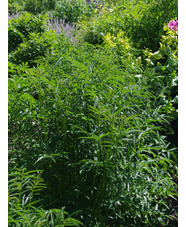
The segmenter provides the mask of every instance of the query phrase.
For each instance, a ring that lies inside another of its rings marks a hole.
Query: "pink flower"
[[[169,22],[168,27],[172,30],[178,30],[178,21],[173,20]]]

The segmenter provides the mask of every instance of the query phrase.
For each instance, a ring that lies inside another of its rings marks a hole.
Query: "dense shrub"
[[[122,28],[122,24],[119,18],[115,17],[115,14],[113,10],[111,9],[105,10],[105,8],[101,9],[103,10],[100,9],[96,9],[96,12],[88,20],[84,20],[80,22],[78,27],[80,36],[83,40],[91,44],[102,44],[104,39],[104,36],[108,33],[110,33],[112,35],[117,35],[117,34]],[[99,10],[99,14],[98,11],[98,10]]]
[[[168,119],[169,124],[163,126],[167,129],[167,135],[169,135],[170,140],[173,145],[177,147],[178,145],[178,136],[177,132],[178,118],[178,35],[177,31],[170,30],[166,24],[163,29],[165,33],[162,37],[159,50],[154,53],[147,49],[144,51],[146,58],[145,60],[147,63],[146,73],[149,74],[145,79],[145,83],[148,83],[149,88],[155,96],[154,105],[157,106],[162,106],[166,107],[167,121]]]
[[[54,16],[60,19],[64,20],[64,22],[70,24],[74,23],[91,16],[94,11],[96,6],[97,6],[97,2],[95,1],[77,0],[69,1],[71,0],[60,0],[62,1],[58,1],[58,2],[55,9]]]
[[[176,3],[171,1],[169,5],[164,1],[143,1],[114,1],[115,5],[95,6],[93,1],[59,1],[59,13],[63,12],[62,19],[69,18],[66,22],[71,23],[78,21],[87,16],[87,20],[82,22],[77,26],[80,37],[91,44],[80,41],[72,44],[64,35],[56,35],[52,32],[45,32],[45,16],[35,16],[28,14],[21,19],[11,21],[9,29],[11,48],[9,56],[9,173],[9,226],[23,225],[38,226],[77,226],[81,224],[77,219],[82,221],[85,226],[177,226],[177,156],[176,143],[170,139],[170,133],[175,141],[177,113],[178,33],[167,28],[168,21],[174,18],[177,12]],[[64,210],[64,206],[71,213],[75,212],[73,220]],[[80,10],[80,2],[84,6]],[[157,13],[158,8],[163,11]]]
[[[56,1],[57,0],[26,0],[24,3],[24,11],[31,12],[29,13],[35,14],[44,13],[48,11],[53,10],[55,9]]]
[[[9,53],[17,48],[19,45],[20,44],[23,42],[23,37],[22,33],[15,29],[15,27],[10,23],[9,22],[8,33],[8,51]]]
[[[81,217],[86,226],[116,225],[143,226],[158,225],[170,223],[169,218],[174,225],[176,217],[172,210],[171,199],[176,200],[176,186],[173,182],[173,178],[176,173],[175,164],[171,159],[174,155],[173,151],[168,149],[165,138],[160,135],[159,123],[163,123],[165,116],[161,114],[162,108],[151,108],[151,93],[147,91],[146,86],[136,83],[135,70],[124,71],[110,50],[103,50],[87,45],[72,46],[66,47],[47,60],[47,64],[41,64],[39,68],[26,70],[28,74],[21,76],[15,76],[10,79],[9,90],[9,125],[12,145],[17,152],[10,157],[16,159],[17,166],[24,166],[28,169],[42,169],[47,188],[43,194],[44,201],[43,203],[46,208],[66,206],[68,211],[82,210]],[[134,64],[126,62],[131,69]]]
[[[42,57],[46,57],[47,54],[49,54],[54,50],[56,41],[55,38],[56,36],[54,31],[49,31],[51,32],[44,32],[41,37],[40,34],[32,33],[28,36],[28,41],[25,41],[19,45],[19,47],[13,52],[9,55],[9,59],[12,63],[17,64],[26,63],[27,61],[30,67],[37,65],[38,64],[34,61]]]
[[[11,19],[9,22],[8,35],[8,48],[9,52],[13,51],[14,50],[24,41],[28,41],[29,38],[31,33],[41,34],[45,31],[46,25],[46,15],[41,15],[35,16],[31,14],[26,12],[27,13],[22,13],[19,17],[15,19]]]
[[[136,47],[142,49],[146,48],[150,48],[152,51],[156,51],[159,47],[159,42],[163,32],[163,28],[164,24],[169,22],[171,18],[175,18],[178,17],[178,0],[172,0],[168,2],[163,0],[159,1],[155,1],[147,0],[149,1],[138,0],[133,1],[125,1],[126,4],[124,9],[121,14],[119,14],[120,19],[124,22],[123,24],[123,28],[134,43]]]
[[[164,86],[167,93],[167,98],[169,102],[173,100],[178,92],[177,88],[178,84],[178,33],[169,29],[167,25],[164,28],[165,33],[162,37],[159,50],[153,53],[147,49],[144,52],[147,58],[145,59],[147,63],[148,68],[149,68],[153,69],[155,74],[156,73],[159,77],[160,75],[162,80],[164,83],[163,87]],[[158,89],[155,85],[155,84],[151,87],[154,87],[154,92],[158,93]],[[176,91],[171,90],[175,87],[176,87]]]
[[[56,1],[57,0],[8,0],[8,11],[10,15],[25,11],[30,13],[35,14],[45,13],[47,12],[55,9]]]
[[[49,30],[51,31],[47,31],[46,20],[46,15],[39,15],[35,16],[29,13],[24,13],[16,19],[12,19],[9,23],[9,61],[15,64],[19,64],[28,62],[30,67],[35,66],[38,64],[34,61],[42,57],[46,57],[46,55],[51,53],[55,48],[56,40],[56,36],[55,31]]]
[[[23,10],[23,6],[22,6],[16,1],[9,0],[8,3],[8,14],[11,16],[16,14],[22,11]]]
[[[104,39],[103,45],[108,48],[111,49],[114,55],[120,63],[123,68],[124,69],[131,72],[132,73],[131,69],[134,69],[140,73],[142,70],[141,71],[142,66],[142,62],[140,57],[136,58],[136,54],[137,50],[133,47],[132,46],[132,42],[126,37],[124,32],[120,31],[115,35],[116,34],[112,35],[108,32],[104,37],[103,39]],[[133,67],[129,67],[127,66],[131,64],[134,64]]]

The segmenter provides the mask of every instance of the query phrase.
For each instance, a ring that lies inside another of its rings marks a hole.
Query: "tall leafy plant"
[[[160,125],[165,119],[161,107],[155,107],[150,104],[155,95],[148,91],[147,84],[137,82],[139,77],[139,73],[135,59],[130,61],[123,61],[129,69],[124,71],[110,47],[105,49],[86,44],[80,44],[76,46],[67,46],[60,49],[37,68],[29,69],[29,73],[23,75],[10,78],[9,125],[13,145],[18,152],[11,155],[19,164],[29,169],[37,168],[43,170],[43,177],[46,183],[46,188],[43,194],[44,206],[48,209],[54,206],[60,208],[62,203],[71,212],[82,209],[81,217],[86,226],[115,225],[151,225],[166,225],[171,222],[175,225],[176,215],[171,205],[171,199],[176,201],[176,185],[173,181],[173,175],[176,171],[173,159],[174,152],[168,148],[165,138],[160,133],[161,129]]]

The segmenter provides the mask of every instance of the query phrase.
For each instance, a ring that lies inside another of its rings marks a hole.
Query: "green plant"
[[[23,37],[22,33],[15,29],[13,25],[12,27],[12,24],[9,24],[8,31],[8,51],[9,53],[14,50],[19,46],[19,44],[23,42]]]
[[[148,68],[146,69],[147,73],[151,70],[151,77],[146,78],[149,82],[149,87],[154,94],[156,95],[156,99],[154,101],[154,105],[160,105],[164,106],[166,113],[168,114],[167,119],[169,123],[166,127],[167,129],[167,135],[169,135],[170,140],[173,144],[177,146],[177,130],[178,108],[178,35],[177,31],[171,31],[166,24],[163,29],[164,33],[160,42],[160,46],[159,50],[154,53],[147,49],[144,52],[146,57],[146,61]]]
[[[45,31],[46,27],[46,15],[33,16],[32,14],[25,12],[27,13],[22,13],[18,18],[10,20],[9,22],[8,35],[8,49],[9,53],[13,51],[24,41],[28,41],[29,37],[31,33],[41,34]]]
[[[108,32],[112,35],[117,35],[120,31],[122,27],[122,24],[119,18],[115,16],[115,10],[103,7],[102,9],[96,9],[93,15],[87,20],[83,20],[79,22],[77,28],[78,26],[79,31],[78,32],[81,38],[85,41],[92,44],[102,44],[104,39],[104,37]]]
[[[23,9],[22,5],[21,5],[16,1],[17,2],[10,0],[8,2],[8,12],[10,16],[13,15],[14,15],[22,11]]]
[[[125,1],[125,5],[126,9],[125,9],[123,14],[120,14],[120,18],[124,21],[123,25],[123,29],[127,32],[128,36],[134,43],[136,47],[142,49],[149,48],[153,51],[157,51],[159,47],[159,42],[161,38],[163,31],[163,25],[169,22],[172,17],[178,17],[178,4],[177,0],[172,0],[168,2],[162,0],[157,2],[158,1],[154,1],[148,0],[149,1],[138,0],[133,1]]]
[[[48,11],[53,10],[55,9],[56,1],[57,0],[26,0],[24,3],[24,11],[25,11],[29,12],[33,14],[46,13]]]
[[[11,158],[15,160],[18,166],[23,166],[28,169],[43,169],[42,176],[46,183],[46,188],[42,195],[44,207],[48,209],[52,207],[59,208],[64,204],[70,212],[81,209],[82,213],[79,218],[88,226],[114,225],[145,226],[175,225],[177,221],[176,210],[171,204],[177,200],[177,186],[174,182],[174,177],[177,177],[177,172],[174,149],[169,149],[165,136],[160,133],[165,120],[165,114],[162,106],[152,105],[152,100],[156,97],[150,91],[147,83],[140,82],[139,69],[135,67],[135,60],[130,61],[123,59],[123,63],[127,65],[128,70],[123,70],[123,68],[111,49],[80,43],[74,47],[69,45],[63,46],[60,42],[59,50],[49,57],[42,63],[38,63],[38,67],[29,69],[24,65],[20,71],[20,75],[16,75],[16,70],[12,65],[13,75],[9,80],[9,133],[14,149]]]
[[[131,1],[125,0],[127,1],[118,1],[118,3],[114,5],[106,5],[103,9],[96,12],[91,18],[80,23],[80,36],[86,41],[93,44],[101,44],[103,41],[103,37],[109,32],[116,35],[121,29],[131,41],[136,49],[142,50],[146,48],[150,48],[154,52],[158,50],[159,46],[159,42],[161,38],[163,31],[163,27],[164,23],[168,23],[171,18],[178,16],[178,2],[173,0],[168,3],[165,1],[146,1],[140,0]]]
[[[9,59],[12,63],[17,64],[26,63],[27,61],[30,67],[38,65],[36,64],[38,63],[34,61],[42,57],[46,57],[47,54],[51,54],[52,50],[54,50],[55,46],[55,41],[56,36],[54,31],[51,30],[50,32],[44,32],[41,37],[40,34],[32,33],[28,36],[28,41],[25,41],[19,45],[19,47],[13,52],[9,55]]]
[[[36,204],[40,203],[38,196],[45,186],[41,177],[42,172],[36,171],[26,171],[26,169],[17,169],[13,173],[9,173],[9,182],[8,186],[9,190],[8,203],[9,207],[8,218],[8,226],[35,226],[39,227],[44,226],[80,226],[82,223],[75,219],[70,217],[74,214],[68,215],[64,210],[64,206],[61,210],[59,209],[44,210],[40,207],[37,207]]]
[[[160,75],[164,76],[164,80],[168,87],[170,88],[167,95],[168,97],[168,102],[170,102],[173,97],[171,97],[172,88],[178,85],[178,74],[177,76],[178,68],[178,35],[176,31],[173,31],[169,29],[167,25],[165,25],[164,28],[165,33],[162,37],[159,50],[153,53],[147,49],[147,50],[144,51],[147,58],[145,59],[148,64],[148,68],[153,68],[155,73],[157,73]],[[172,94],[173,96],[178,93],[177,92],[176,90],[176,93]]]
[[[113,52],[117,59],[123,67],[126,70],[130,71],[130,68],[136,69],[134,70],[140,72],[141,72],[142,64],[141,59],[140,57],[136,58],[133,56],[135,56],[137,51],[136,49],[132,47],[131,42],[125,35],[125,33],[121,31],[119,31],[116,35],[114,34],[113,33],[112,37],[110,33],[108,33],[103,37],[104,41],[103,44],[105,48],[110,48]],[[135,64],[136,65],[132,67],[127,67],[131,64]]]
[[[86,0],[75,0],[71,1],[67,0],[61,0],[63,1],[58,1],[57,6],[56,4],[54,16],[58,18],[59,19],[63,19],[65,23],[71,24],[77,22],[82,19],[88,17],[93,13],[95,5],[93,1],[89,4],[87,4]]]

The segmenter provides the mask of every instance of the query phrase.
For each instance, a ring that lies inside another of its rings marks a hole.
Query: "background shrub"
[[[54,16],[60,19],[64,20],[65,23],[71,24],[77,22],[82,19],[88,17],[92,14],[94,10],[96,5],[97,4],[92,1],[88,5],[86,0],[75,0],[71,1],[67,0],[62,0],[57,2],[54,14]]]
[[[124,14],[121,14],[121,18],[124,23],[124,29],[127,33],[134,43],[136,47],[141,49],[148,48],[154,51],[158,50],[159,46],[159,42],[163,33],[163,28],[164,24],[168,24],[171,18],[178,18],[178,0],[172,0],[168,2],[163,0],[159,1],[141,1],[135,0],[137,1],[127,1],[126,10],[124,10]]]
[[[35,14],[45,13],[47,12],[55,9],[56,1],[56,0],[21,0],[8,0],[8,11],[10,15],[25,11],[30,13]]]
[[[46,13],[48,11],[53,10],[55,9],[56,1],[57,0],[28,0],[24,1],[24,11],[31,12],[29,13],[35,14]]]
[[[153,94],[155,94],[156,99],[154,101],[155,106],[161,105],[165,107],[167,116],[167,120],[169,124],[163,126],[167,129],[166,133],[173,146],[178,146],[178,136],[177,132],[178,118],[178,33],[169,29],[167,25],[163,27],[165,33],[162,37],[159,50],[153,53],[147,49],[144,52],[146,57],[145,61],[147,62],[147,66],[146,71],[149,75],[146,79],[146,83],[148,79],[149,88]]]
[[[23,37],[22,33],[15,29],[13,25],[10,23],[9,22],[8,33],[8,51],[9,53],[16,49],[19,45],[20,44],[23,42]]]
[[[85,41],[91,44],[102,44],[104,39],[104,36],[108,33],[110,33],[112,35],[117,35],[117,33],[121,30],[122,26],[121,21],[113,14],[115,14],[113,10],[111,9],[100,9],[98,14],[98,8],[89,20],[84,20],[80,22],[78,27],[80,36]]]
[[[29,35],[28,40],[29,41],[25,41],[19,45],[19,46],[14,52],[10,54],[9,59],[12,63],[17,64],[26,63],[27,61],[30,67],[35,66],[38,64],[34,61],[42,57],[46,57],[47,54],[51,54],[52,50],[54,50],[55,46],[55,41],[56,43],[55,36],[56,38],[55,32],[49,31],[51,32],[44,32],[41,37],[40,34],[32,33]]]
[[[19,1],[12,0],[8,0],[8,14],[11,16],[16,14],[22,11],[23,10],[23,6],[21,5]]]
[[[11,19],[9,22],[8,35],[8,48],[9,54],[12,50],[13,51],[24,41],[28,41],[29,38],[31,33],[41,34],[45,31],[46,27],[46,15],[42,15],[34,16],[32,14],[25,12],[27,13],[22,13],[19,17],[15,19]]]
[[[46,31],[48,26],[46,26],[47,20],[46,15],[37,15],[35,16],[31,14],[26,12],[16,19],[12,19],[9,23],[9,61],[15,64],[20,64],[28,62],[30,67],[38,65],[34,61],[42,57],[46,57],[47,54],[51,54],[55,49],[56,39],[57,36],[53,30]]]
[[[105,5],[104,9],[98,12],[92,17],[88,20],[84,21],[80,24],[81,32],[81,37],[86,41],[93,44],[102,43],[103,41],[103,37],[109,32],[116,35],[121,29],[133,43],[135,48],[141,49],[148,48],[153,51],[157,51],[159,47],[159,42],[163,33],[163,27],[165,23],[167,24],[173,18],[177,17],[178,15],[177,1],[172,0],[168,3],[165,1],[146,1],[140,0],[130,1],[119,1],[114,5]]]

